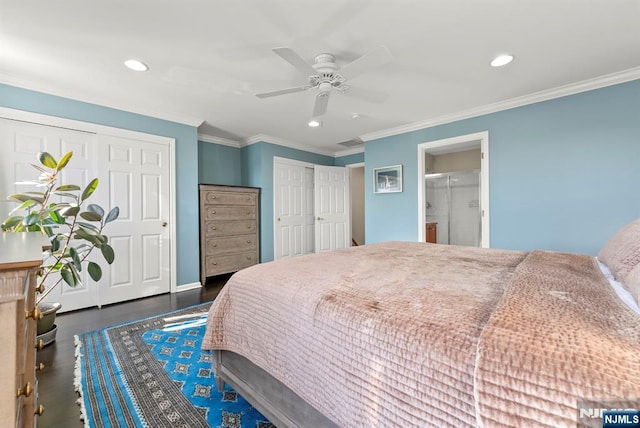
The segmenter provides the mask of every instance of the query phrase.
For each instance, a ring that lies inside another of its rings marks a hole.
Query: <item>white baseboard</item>
[[[200,282],[196,282],[192,283],[184,284],[176,286],[176,293],[195,289],[201,288],[202,286]]]

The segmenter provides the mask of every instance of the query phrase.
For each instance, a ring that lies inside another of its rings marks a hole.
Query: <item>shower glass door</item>
[[[466,171],[449,173],[431,174],[425,176],[426,223],[437,222],[437,243],[480,247],[481,240],[480,193],[480,177],[478,171]]]

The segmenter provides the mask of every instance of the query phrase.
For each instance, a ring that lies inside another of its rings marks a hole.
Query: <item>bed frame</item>
[[[215,373],[215,380],[218,391],[223,391],[225,383],[229,385],[279,428],[318,427],[334,428],[338,426],[306,402],[282,383],[244,357],[229,351],[213,350]]]

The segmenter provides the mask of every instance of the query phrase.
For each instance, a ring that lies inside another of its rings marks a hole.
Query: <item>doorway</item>
[[[274,187],[273,194],[274,224],[274,259],[288,258],[351,246],[351,233],[349,169],[344,167],[324,166],[274,156]]]
[[[448,244],[481,246],[487,249],[490,245],[489,224],[489,143],[488,131],[418,144],[418,241]],[[438,235],[432,235],[435,227]],[[437,192],[438,202],[433,192]],[[427,196],[431,187],[431,196]]]

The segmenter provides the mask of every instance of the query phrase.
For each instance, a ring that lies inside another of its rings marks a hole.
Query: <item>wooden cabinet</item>
[[[211,185],[199,184],[200,224],[200,279],[203,286],[207,277],[237,271],[255,264],[259,262],[259,195],[260,189],[249,187]]]
[[[426,224],[426,236],[425,238],[427,243],[437,243],[437,222],[429,222],[427,223]]]
[[[23,233],[0,233],[0,326],[1,359],[0,370],[0,416],[3,426],[12,427],[32,427],[36,426],[37,380],[35,375],[36,367],[35,359],[36,347],[36,319],[38,315],[35,302],[36,273],[42,263],[42,252],[43,236],[39,234]],[[41,406],[38,412],[42,413],[43,409]]]

